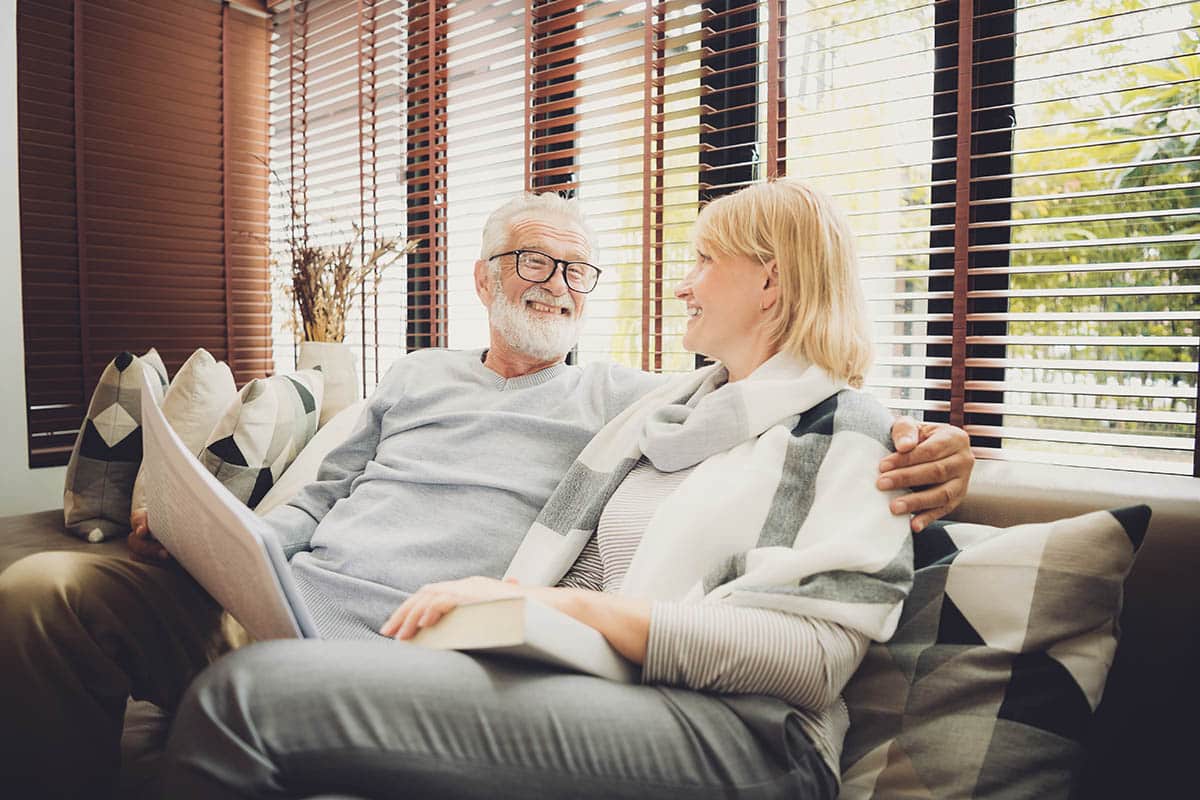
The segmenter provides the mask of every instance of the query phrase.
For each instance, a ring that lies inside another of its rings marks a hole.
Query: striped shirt
[[[664,684],[727,694],[763,694],[778,697],[796,708],[804,730],[836,777],[839,773],[840,751],[849,720],[840,692],[859,665],[871,640],[863,634],[828,621],[771,610],[710,603],[656,603],[652,606],[648,647],[642,675],[643,683]],[[559,586],[611,592],[619,590],[642,536],[660,503],[686,479],[691,469],[664,474],[643,458],[621,483],[601,514],[596,536],[590,540]]]

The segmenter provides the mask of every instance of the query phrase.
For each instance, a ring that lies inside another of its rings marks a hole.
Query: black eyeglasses
[[[566,285],[572,290],[579,293],[589,293],[595,288],[601,272],[599,268],[587,262],[561,260],[540,251],[519,249],[493,255],[488,261],[511,255],[516,256],[516,271],[521,278],[532,283],[547,283],[561,267]]]

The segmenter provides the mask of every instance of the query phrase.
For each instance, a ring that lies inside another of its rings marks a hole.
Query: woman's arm
[[[656,683],[729,694],[766,694],[807,709],[820,711],[835,702],[864,657],[870,640],[865,634],[827,620],[797,616],[780,611],[712,603],[656,603],[652,609],[647,652],[642,677],[644,683]]]
[[[528,587],[512,582],[477,576],[459,580],[428,584],[422,587],[403,603],[380,629],[380,634],[402,640],[410,639],[423,628],[431,627],[458,605],[512,597],[528,597],[568,614],[602,633],[614,648],[633,663],[641,664],[645,658],[650,622],[650,602],[590,590],[558,587]]]
[[[764,609],[746,608],[714,603],[657,603],[589,590],[559,587],[529,587],[482,577],[426,585],[401,605],[379,632],[404,641],[436,623],[457,605],[523,595],[555,608],[601,632],[617,651],[633,663],[644,665],[643,682],[733,694],[769,694],[794,705],[821,711],[835,701],[862,659],[870,640],[865,635],[831,622]]]

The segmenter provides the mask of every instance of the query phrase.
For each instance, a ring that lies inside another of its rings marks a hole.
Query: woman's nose
[[[680,280],[675,289],[675,296],[679,299],[684,299],[691,294],[692,272],[690,271]]]

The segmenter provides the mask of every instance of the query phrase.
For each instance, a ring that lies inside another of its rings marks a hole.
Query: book
[[[141,410],[143,430],[143,461],[146,474],[148,516],[155,537],[191,576],[257,640],[319,636],[317,629],[294,583],[291,570],[279,542],[267,526],[212,475],[186,447],[165,418],[155,399],[147,375],[143,375]]]
[[[638,682],[640,669],[612,647],[600,632],[564,613],[529,598],[512,597],[461,605],[450,611],[432,627],[423,629],[410,640],[414,644],[431,648],[490,653],[537,661],[619,682]]]

